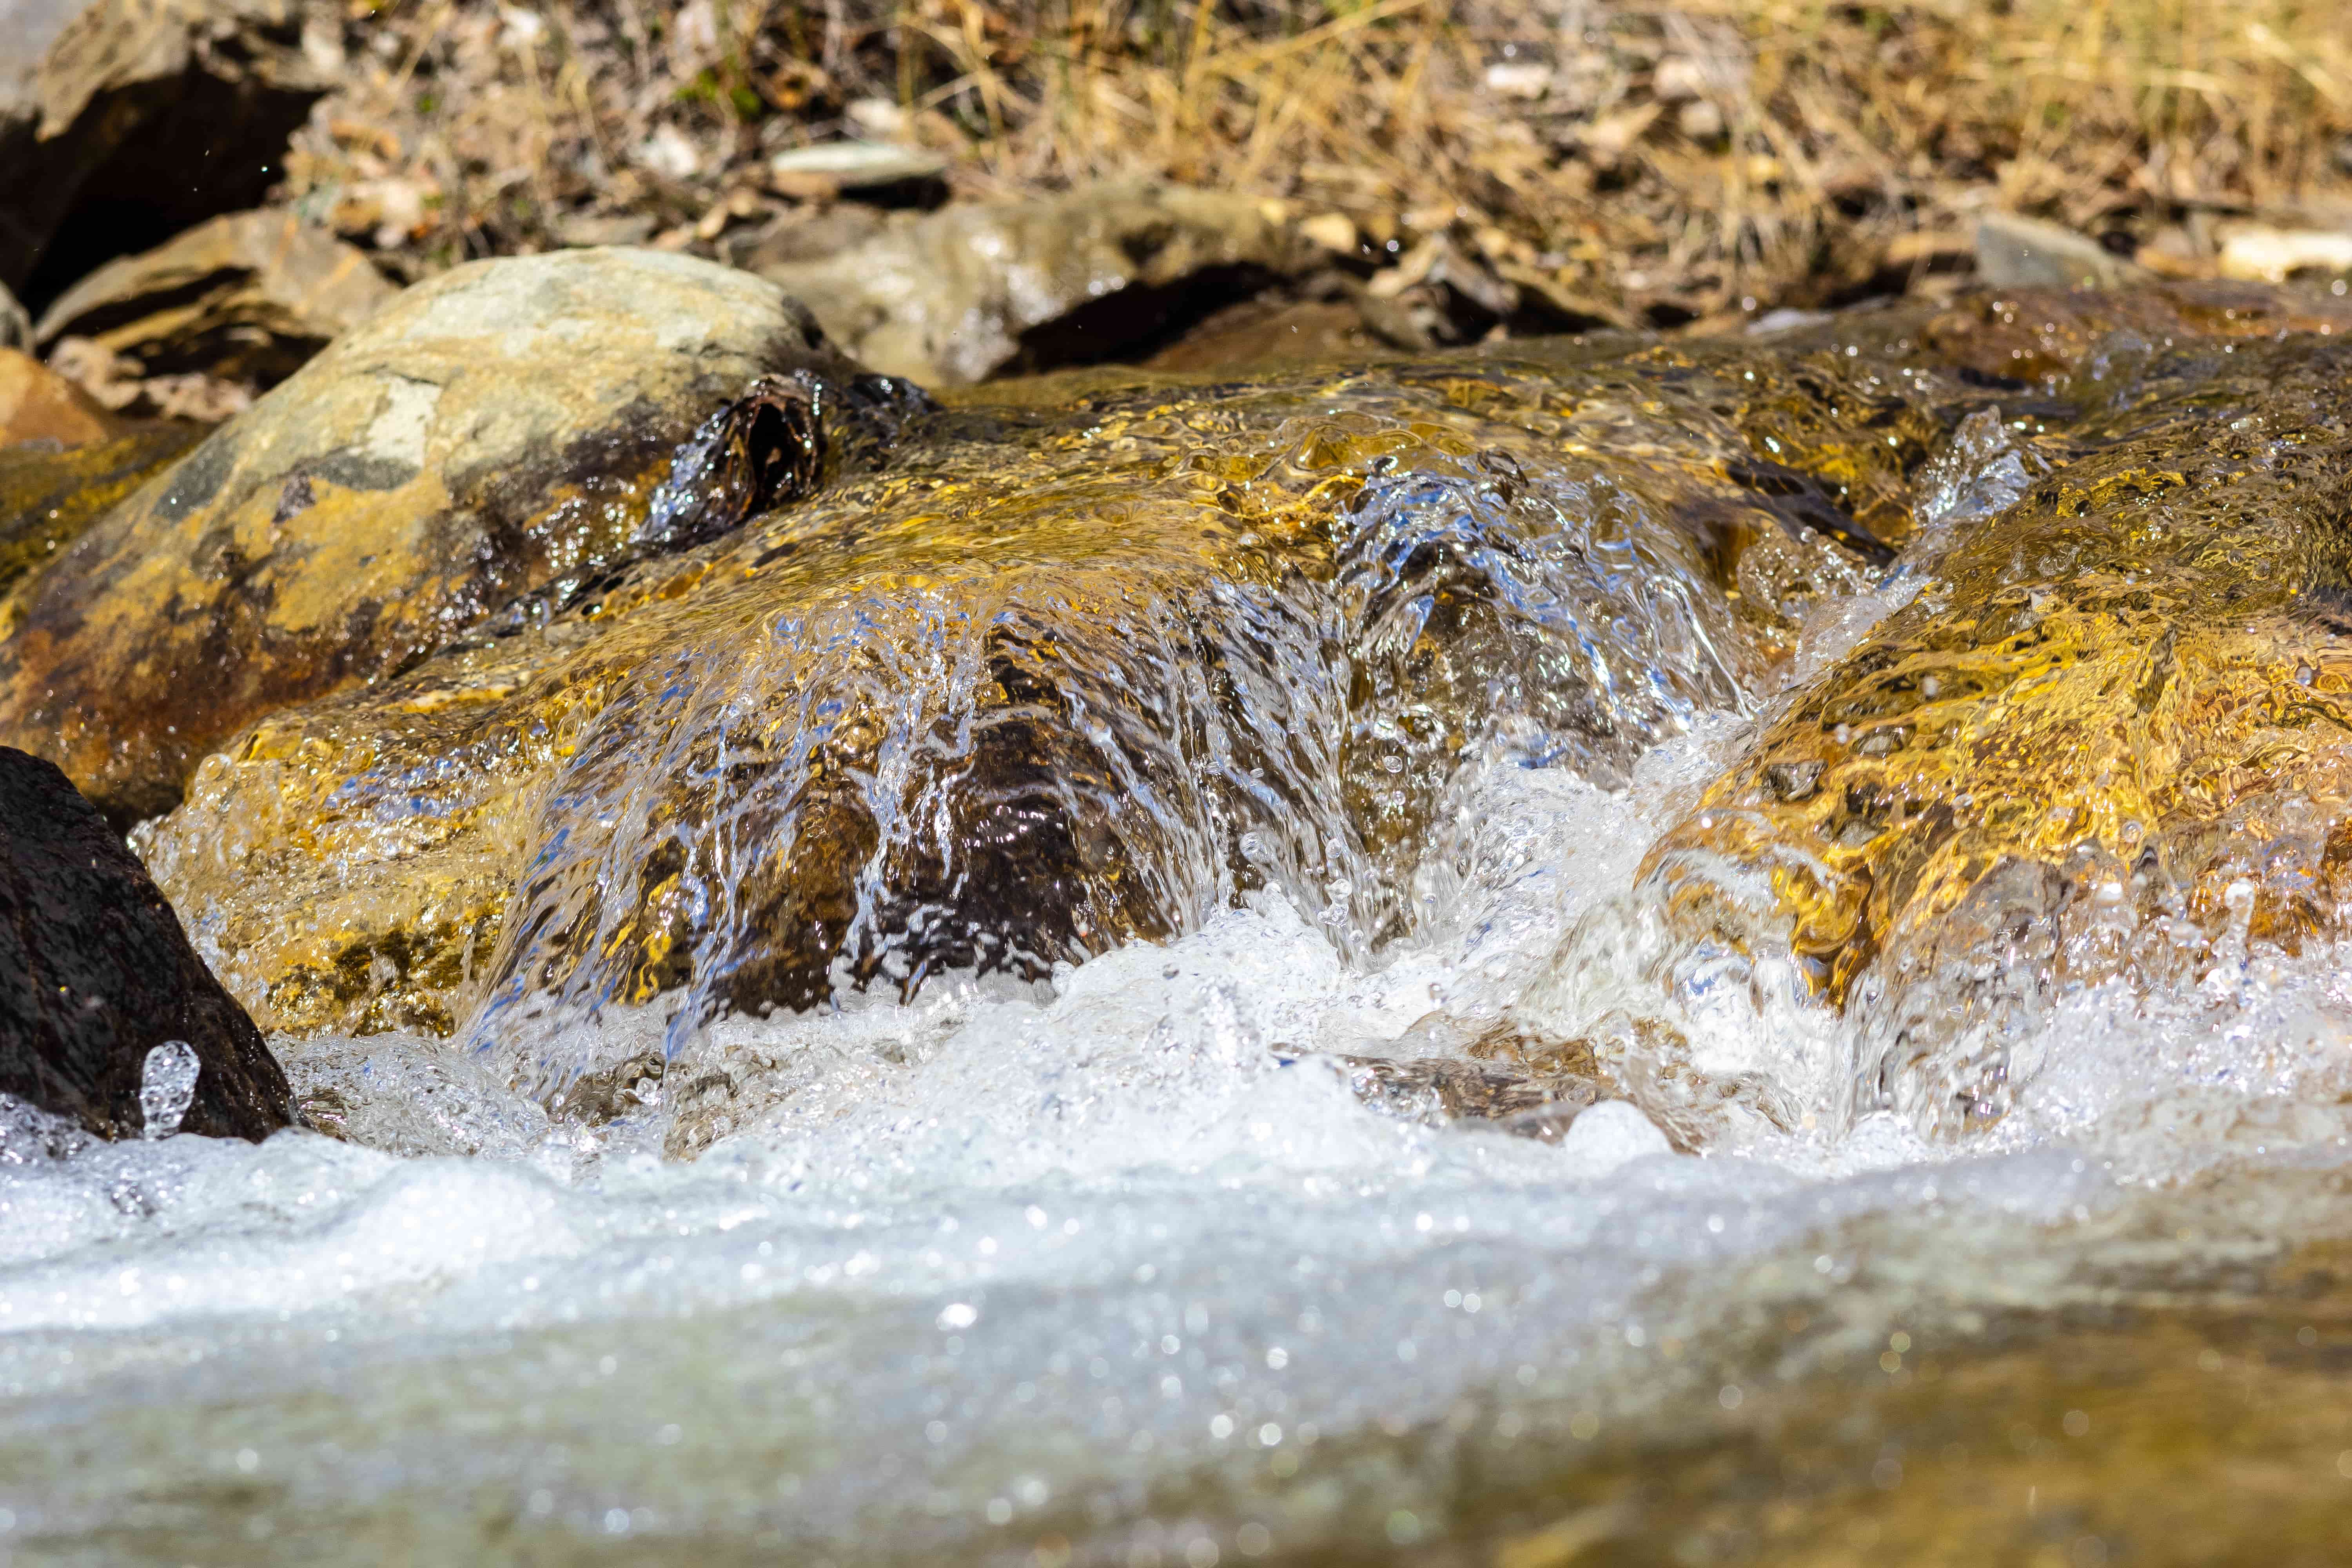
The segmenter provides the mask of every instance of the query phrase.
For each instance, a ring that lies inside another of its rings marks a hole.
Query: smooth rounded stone
[[[122,841],[54,765],[0,746],[0,1091],[107,1138],[137,1137],[149,1128],[151,1108],[175,1131],[257,1140],[291,1122],[292,1097],[286,1079],[249,1018],[222,989],[190,944],[171,907]],[[173,1041],[183,1050],[165,1052],[150,1071],[151,1055]],[[184,1068],[196,1067],[191,1095]]]
[[[37,310],[91,268],[114,257],[154,245],[219,213],[255,206],[279,178],[289,138],[331,84],[306,59],[299,44],[304,8],[291,0],[16,0],[0,32],[0,281]]]
[[[1708,345],[1602,350],[1570,342],[1237,384],[1092,372],[919,418],[881,473],[844,479],[686,552],[641,561],[562,605],[516,616],[403,674],[266,719],[203,764],[185,804],[139,840],[232,987],[273,1030],[359,1034],[394,1027],[457,1032],[516,1084],[554,1101],[596,1078],[636,1079],[719,1015],[805,1007],[871,984],[910,994],[941,968],[1044,977],[1055,963],[1187,930],[1254,889],[1287,894],[1353,952],[1416,928],[1424,852],[1446,829],[1448,787],[1467,764],[1538,763],[1622,784],[1633,758],[1707,710],[1739,710],[1770,684],[1810,605],[1864,583],[1863,560],[1887,552],[1839,503],[1841,492],[1892,507],[1855,453],[1880,451],[1897,479],[1940,432],[1922,407],[1969,390],[1828,341],[1780,353]],[[1853,476],[1843,486],[1811,477],[1817,458]]]
[[[72,384],[26,353],[0,346],[0,450],[21,443],[40,442],[53,449],[81,446],[119,433],[110,414]]]
[[[1682,1138],[1701,1142],[1736,1110],[1786,1122],[1789,1104],[1847,1104],[1853,1117],[1891,1107],[1931,1131],[1963,1132],[1999,1119],[2041,1061],[2015,1054],[2062,997],[2111,981],[2136,994],[2183,989],[2341,934],[2352,921],[2352,338],[2307,333],[2139,346],[2119,369],[2113,334],[2084,362],[2075,418],[2046,405],[2027,420],[1971,422],[1956,439],[1974,463],[2022,479],[2007,507],[1924,535],[1913,597],[1776,710],[1737,763],[1649,852],[1632,896],[1587,918],[1517,1012],[1514,1026],[1534,1042],[1573,1040]]]
[[[43,312],[36,335],[45,352],[68,336],[87,339],[106,352],[133,361],[141,375],[199,373],[266,389],[285,379],[340,334],[366,320],[398,292],[357,249],[282,211],[249,211],[214,218],[149,251],[110,261],[68,289]]]
[[[170,809],[197,760],[243,725],[277,708],[388,673],[528,591],[611,561],[636,531],[679,443],[758,375],[798,372],[845,379],[856,374],[801,309],[768,282],[720,266],[651,251],[614,248],[472,263],[407,290],[106,517],[21,590],[0,656],[0,739],[58,761],[113,819],[126,822]]]
[[[1142,180],[1093,184],[1051,198],[953,205],[912,223],[892,226],[864,243],[819,261],[768,264],[761,272],[808,304],[829,334],[874,370],[936,386],[971,384],[998,374],[1109,359],[1175,322],[1314,265],[1322,253],[1296,231],[1277,204]]]

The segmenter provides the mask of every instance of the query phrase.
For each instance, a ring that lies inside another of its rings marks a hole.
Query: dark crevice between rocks
[[[177,82],[154,82],[90,105],[63,135],[64,142],[101,145],[112,137],[123,136],[71,190],[57,190],[43,206],[64,213],[16,292],[36,317],[79,279],[116,258],[150,249],[216,214],[257,206],[281,176],[277,157],[252,155],[255,149],[284,147],[322,92],[319,88],[278,88],[250,74],[232,82],[194,65]],[[0,167],[12,163],[0,145]]]
[[[1875,567],[1892,564],[1897,552],[1853,517],[1822,480],[1800,470],[1764,459],[1739,459],[1725,464],[1726,477],[1755,498],[1795,533],[1817,532],[1858,555]]]
[[[994,372],[993,380],[1086,364],[1145,359],[1175,342],[1217,310],[1260,295],[1277,281],[1274,275],[1261,267],[1244,264],[1203,268],[1165,286],[1133,285],[1087,302],[1021,334],[1019,351]]]

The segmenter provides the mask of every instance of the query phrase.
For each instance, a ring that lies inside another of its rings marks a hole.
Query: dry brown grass
[[[767,152],[842,132],[849,113],[950,154],[959,195],[1001,195],[1134,172],[1248,191],[1346,214],[1375,247],[1433,234],[1665,321],[1757,303],[1815,302],[1889,286],[1949,258],[1937,242],[1982,205],[2046,214],[2079,226],[2210,251],[2212,215],[2343,198],[2352,161],[2352,39],[2339,0],[1920,0],[1869,6],[1802,0],[1685,0],[1673,6],[1567,0],[707,0],[686,5],[601,0],[503,8],[486,0],[401,0],[349,21],[354,81],[292,165],[292,194],[415,267],[625,231],[585,220],[644,213],[670,243],[706,247],[783,204],[761,181]]]

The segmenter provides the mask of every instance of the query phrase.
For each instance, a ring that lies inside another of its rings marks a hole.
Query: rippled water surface
[[[1779,481],[1719,479],[1764,435],[1678,412],[1676,381],[1580,382],[1577,364],[1431,375],[1375,395],[1334,380],[1208,404],[1182,459],[1099,494],[1105,442],[1173,439],[1116,397],[1076,420],[969,412],[932,452],[698,557],[713,573],[855,511],[864,566],[772,605],[754,570],[642,635],[714,627],[752,599],[764,646],[793,647],[789,701],[744,643],[673,642],[667,662],[610,683],[547,778],[492,809],[513,902],[452,941],[483,961],[444,984],[387,965],[329,1022],[273,1041],[321,1132],[97,1146],[20,1110],[0,1130],[0,1562],[1494,1563],[2333,1563],[2352,1533],[2351,990],[2331,926],[2266,936],[2255,888],[2157,911],[2183,957],[2150,973],[2000,921],[1963,975],[1995,1008],[2000,1086],[1947,1115],[1943,1057],[1902,1080],[1865,1011],[1774,1001],[1806,951],[1650,946],[1645,864],[1884,616],[1935,616],[1969,569],[1950,554],[2080,451],[1974,383],[1906,384],[1892,327],[1862,342],[1881,364],[1901,504],[1872,502],[1866,468],[1819,487],[1855,531],[1834,541],[1782,494],[1762,523],[1723,509]],[[768,928],[677,894],[678,968],[650,984],[639,919],[605,895],[685,820],[676,887],[714,886],[804,832],[827,697],[895,709],[829,753],[857,780],[852,934],[761,1006],[725,1005]],[[1019,929],[960,891],[957,842],[993,733],[1063,773],[1095,915],[1002,963],[971,932]],[[218,847],[259,789],[223,762],[142,846],[256,1009],[276,1005],[236,899],[284,923],[338,897],[317,878],[236,891],[256,866]],[[1017,431],[1058,521],[987,500],[1015,548],[910,568],[881,534],[921,512],[905,485],[959,486],[992,418]],[[387,742],[315,829],[356,887],[390,854],[363,793],[446,805]],[[1535,1109],[1469,1116],[1431,1062],[1528,1087]],[[762,766],[731,773],[696,744],[759,725]],[[2162,363],[2131,395],[2167,417]],[[594,1115],[563,1094],[605,1071]]]

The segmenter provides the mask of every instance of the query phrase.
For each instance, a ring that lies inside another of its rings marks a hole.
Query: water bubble
[[[193,1100],[201,1066],[195,1050],[187,1042],[174,1039],[163,1042],[151,1049],[143,1062],[139,1100],[142,1114],[142,1138],[152,1141],[167,1138],[176,1133]]]

